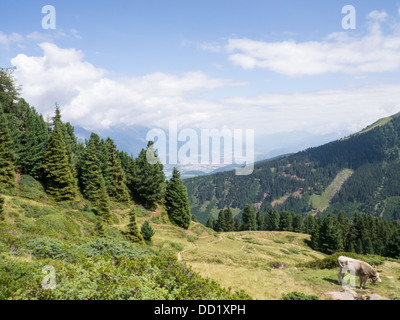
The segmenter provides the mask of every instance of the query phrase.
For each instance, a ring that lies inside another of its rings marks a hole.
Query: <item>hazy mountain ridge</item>
[[[379,120],[361,131],[346,138],[334,141],[318,147],[311,148],[284,158],[256,163],[253,174],[246,176],[235,176],[234,171],[225,172],[207,176],[185,179],[191,203],[192,211],[201,222],[205,223],[211,213],[215,218],[219,210],[229,205],[233,208],[243,209],[245,205],[251,203],[258,209],[266,211],[273,207],[278,210],[289,210],[302,213],[321,211],[315,203],[315,196],[321,196],[343,169],[353,170],[353,174],[347,178],[333,196],[324,212],[336,213],[344,209],[351,217],[355,210],[381,216],[388,220],[399,219],[400,197],[400,115],[396,114],[391,117]]]

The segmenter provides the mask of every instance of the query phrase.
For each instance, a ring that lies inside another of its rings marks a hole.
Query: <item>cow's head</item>
[[[376,274],[371,278],[372,284],[376,284],[377,280],[379,282],[381,282],[381,280],[378,273],[374,273]]]

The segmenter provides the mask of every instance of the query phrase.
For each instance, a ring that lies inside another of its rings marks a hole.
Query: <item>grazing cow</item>
[[[372,267],[372,266],[365,262],[347,257],[341,256],[338,259],[340,270],[338,274],[338,281],[340,285],[344,276],[348,272],[355,276],[360,276],[360,287],[366,288],[365,286],[368,279],[372,279],[371,280],[374,285],[376,281],[381,282],[379,275]]]

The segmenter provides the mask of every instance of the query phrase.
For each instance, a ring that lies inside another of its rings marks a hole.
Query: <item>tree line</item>
[[[80,201],[82,197],[90,202],[92,209],[98,216],[96,227],[98,235],[104,235],[103,224],[111,224],[110,202],[129,204],[133,202],[141,204],[148,210],[155,210],[158,204],[164,206],[171,221],[180,227],[188,228],[191,220],[187,191],[180,177],[179,171],[175,168],[171,179],[167,182],[160,160],[153,164],[148,163],[146,155],[150,152],[154,159],[158,159],[153,148],[153,142],[149,142],[136,158],[118,149],[111,138],[104,139],[95,133],[91,133],[90,138],[82,142],[74,135],[74,127],[68,122],[62,121],[60,108],[56,104],[54,117],[46,120],[20,96],[11,72],[0,70],[0,192],[16,196],[17,182],[16,177],[23,174],[30,175],[42,183],[47,194],[55,201]],[[129,236],[136,242],[144,242],[136,225],[134,208],[130,214]],[[0,216],[4,216],[3,207],[4,199],[0,196]],[[146,225],[144,234],[151,234]]]
[[[349,219],[347,215],[344,211],[340,211],[338,215],[333,215],[329,214],[325,217],[315,216],[311,214],[303,215],[287,211],[281,211],[280,213],[276,210],[271,209],[266,213],[259,211],[256,214],[252,205],[246,205],[243,211],[234,218],[230,206],[220,211],[217,219],[210,217],[207,222],[206,226],[218,232],[247,231],[286,231],[299,233],[303,233],[311,235],[311,239],[308,244],[313,249],[327,254],[331,254],[341,251],[352,252],[360,254],[375,254],[395,258],[400,258],[400,223],[396,220],[390,222],[379,217],[375,217],[370,214],[355,213],[353,219]]]

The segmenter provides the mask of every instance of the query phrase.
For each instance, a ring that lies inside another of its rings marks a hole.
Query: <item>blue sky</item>
[[[177,120],[180,127],[191,128],[254,128],[256,135],[295,131],[307,131],[314,135],[335,133],[339,136],[359,130],[377,119],[400,111],[400,18],[399,13],[400,1],[314,1],[241,1],[237,0],[197,1],[148,0],[144,1],[25,1],[15,0],[1,3],[2,19],[0,23],[0,66],[16,66],[15,76],[27,101],[44,114],[51,114],[56,101],[60,104],[65,119],[90,130],[138,124],[166,128],[170,120]],[[56,10],[56,30],[42,29],[42,6],[52,4]],[[346,5],[353,5],[356,10],[356,30],[342,29],[342,8]]]

